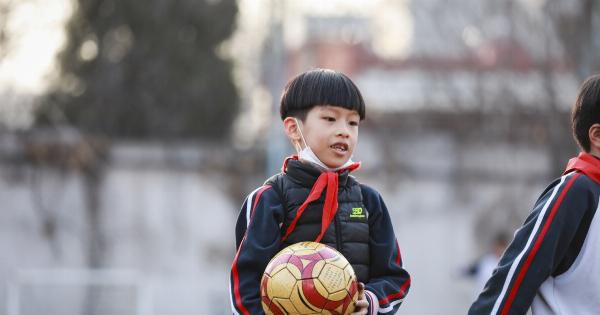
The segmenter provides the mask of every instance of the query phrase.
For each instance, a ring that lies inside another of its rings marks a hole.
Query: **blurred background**
[[[579,152],[570,135],[569,112],[582,79],[600,70],[600,3],[593,0],[329,0],[176,0],[0,0],[0,315],[69,314],[229,314],[228,273],[235,252],[234,225],[243,197],[280,168],[283,158],[293,152],[284,135],[277,111],[282,88],[292,76],[317,66],[346,72],[360,88],[367,103],[367,119],[360,127],[360,139],[355,159],[364,162],[356,177],[380,191],[391,212],[406,268],[413,277],[412,288],[399,314],[464,314],[481,287],[487,270],[549,181],[560,175],[568,158]]]

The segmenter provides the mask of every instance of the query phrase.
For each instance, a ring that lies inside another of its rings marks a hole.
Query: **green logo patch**
[[[356,208],[352,208],[352,211],[350,215],[350,218],[361,218],[359,219],[365,218],[365,214],[362,207],[358,207]]]

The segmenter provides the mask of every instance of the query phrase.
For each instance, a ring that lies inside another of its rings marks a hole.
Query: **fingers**
[[[360,282],[358,284],[358,288],[359,300],[361,300],[361,297],[365,296],[364,295],[364,283]]]
[[[358,299],[355,303],[355,308],[356,306],[355,312],[350,315],[366,315],[368,312],[368,306],[369,306],[368,302],[365,297],[364,292],[364,285],[362,282],[358,282]]]
[[[368,311],[368,302],[365,300],[360,300],[355,302],[355,306],[356,306],[355,312],[350,315],[366,315]]]

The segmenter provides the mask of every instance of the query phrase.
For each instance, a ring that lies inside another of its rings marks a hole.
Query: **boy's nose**
[[[349,132],[348,128],[341,127],[338,131],[336,135],[344,138],[348,138],[350,136],[350,132]]]

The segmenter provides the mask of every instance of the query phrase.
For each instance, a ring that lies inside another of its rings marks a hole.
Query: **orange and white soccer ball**
[[[334,315],[351,314],[355,309],[354,303],[358,298],[358,284],[356,276],[350,264],[343,255],[331,247],[315,242],[301,242],[286,247],[273,257],[267,266],[261,280],[261,296],[262,306],[266,314],[323,314]]]

